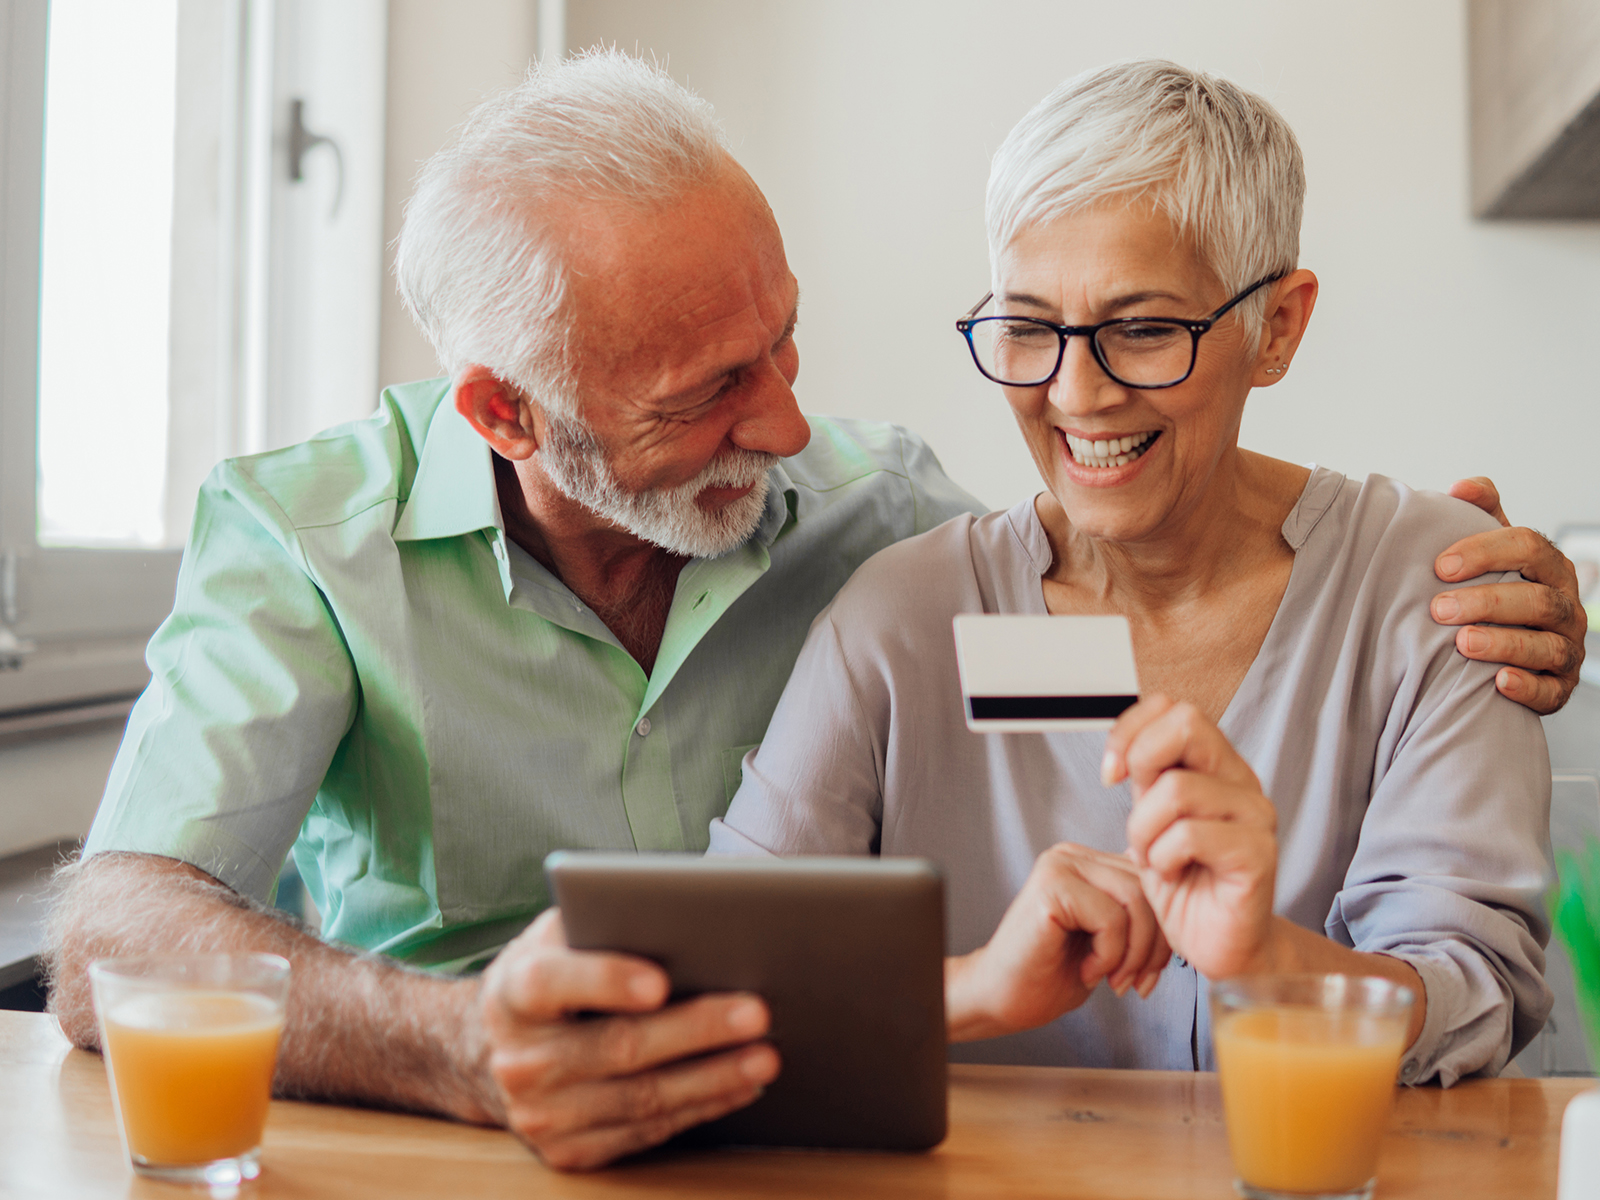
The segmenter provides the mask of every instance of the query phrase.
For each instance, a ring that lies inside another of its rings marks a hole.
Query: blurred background
[[[990,154],[1023,112],[1068,75],[1121,57],[1162,56],[1226,76],[1274,102],[1300,136],[1310,177],[1301,258],[1324,285],[1310,332],[1285,382],[1251,399],[1243,441],[1265,453],[1440,489],[1464,475],[1492,475],[1514,520],[1549,530],[1600,523],[1600,230],[1599,5],[1581,0],[1358,0],[1314,5],[1248,0],[1144,0],[1140,5],[1054,0],[224,0],[0,0],[0,304],[0,854],[81,836],[92,814],[130,698],[143,686],[142,644],[167,610],[197,487],[218,458],[276,447],[373,411],[380,386],[437,373],[432,352],[401,310],[388,268],[413,175],[479,99],[514,82],[533,60],[603,43],[654,57],[717,107],[739,158],[771,200],[802,288],[800,401],[807,411],[897,420],[925,436],[954,478],[992,506],[1008,506],[1039,486],[1001,397],[973,369],[952,323],[988,289],[982,206]]]

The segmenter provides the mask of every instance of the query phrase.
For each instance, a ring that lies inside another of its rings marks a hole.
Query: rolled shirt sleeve
[[[229,463],[223,463],[202,488],[172,610],[146,650],[153,680],[135,706],[83,853],[120,850],[175,856],[204,870],[244,895],[269,901],[287,854],[356,710],[359,696],[353,664],[336,623],[273,499]]]

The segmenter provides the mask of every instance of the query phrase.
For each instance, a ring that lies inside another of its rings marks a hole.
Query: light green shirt
[[[500,947],[548,904],[542,858],[560,847],[700,851],[739,783],[741,757],[761,738],[811,622],[860,563],[884,546],[981,506],[950,482],[920,439],[892,425],[812,417],[811,445],[777,467],[759,530],[738,550],[682,569],[653,673],[648,675],[573,592],[505,537],[488,446],[446,400],[444,379],[387,389],[376,415],[284,450],[222,463],[203,487],[171,614],[147,650],[153,681],[134,709],[84,853],[123,849],[184,859],[246,895],[268,900],[290,846],[330,939],[435,966],[463,965]]]

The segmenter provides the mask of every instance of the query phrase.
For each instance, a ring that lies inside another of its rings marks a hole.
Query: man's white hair
[[[1014,128],[994,156],[987,193],[986,220],[992,265],[1019,232],[1120,197],[1130,203],[1152,202],[1171,219],[1180,236],[1191,238],[1202,260],[1232,294],[1269,275],[1291,272],[1297,265],[1305,183],[1302,156],[1292,130],[1270,103],[1226,80],[1160,59],[1113,64],[1068,79],[1037,105]],[[1266,298],[1260,291],[1239,306],[1244,320],[1259,322]]]
[[[402,297],[453,377],[469,364],[481,364],[551,412],[576,415],[561,219],[574,207],[619,205],[649,209],[669,202],[714,175],[728,157],[727,140],[709,103],[685,89],[658,67],[614,50],[594,50],[553,65],[532,67],[521,84],[484,102],[471,114],[450,145],[435,154],[421,170],[397,243],[396,271]]]

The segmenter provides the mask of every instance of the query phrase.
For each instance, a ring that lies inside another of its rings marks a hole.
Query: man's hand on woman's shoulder
[[[1544,536],[1526,527],[1512,527],[1501,507],[1499,493],[1490,479],[1478,477],[1453,483],[1449,494],[1474,504],[1502,523],[1502,528],[1464,538],[1445,549],[1435,560],[1435,573],[1446,584],[1493,572],[1520,571],[1526,582],[1483,585],[1442,592],[1432,600],[1431,613],[1437,623],[1462,627],[1455,636],[1458,651],[1470,659],[1507,664],[1496,675],[1496,687],[1502,694],[1545,716],[1564,706],[1578,682],[1588,620],[1580,600],[1576,574],[1571,562]]]

